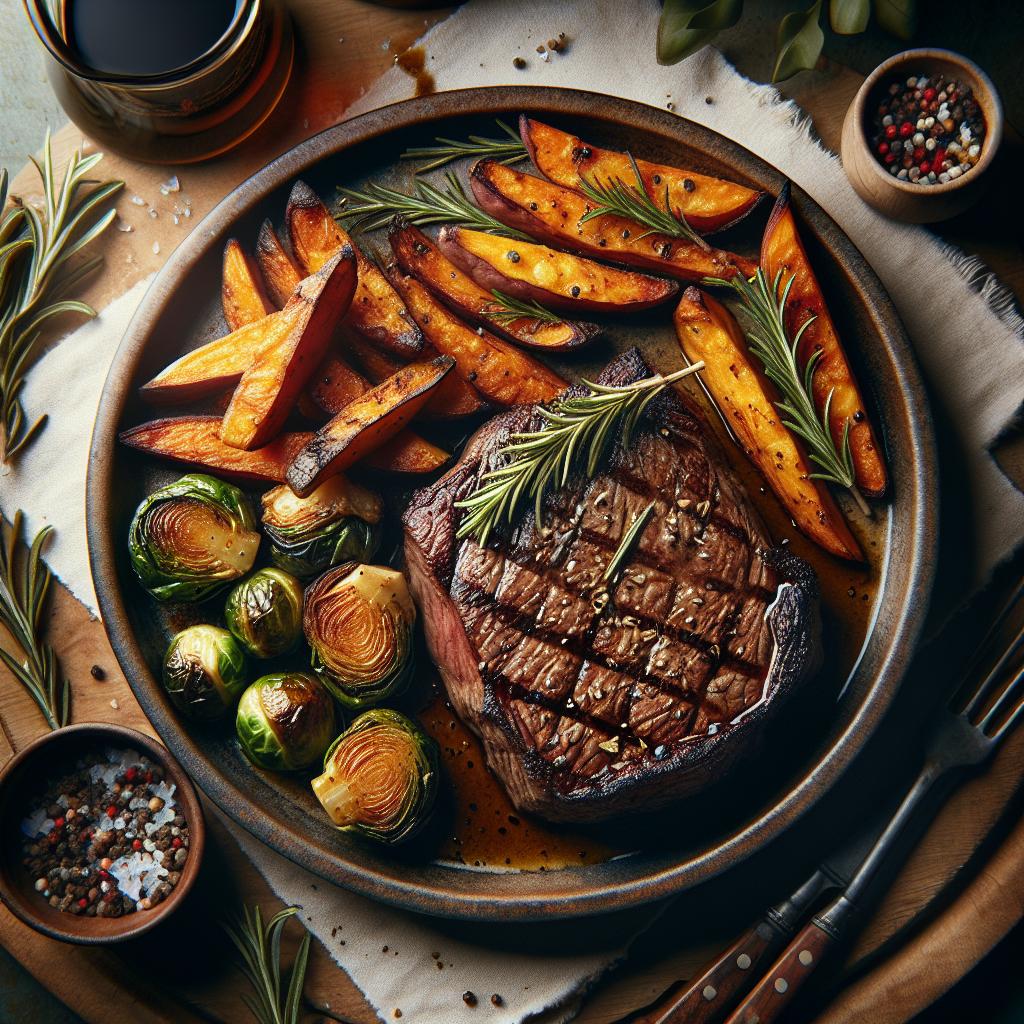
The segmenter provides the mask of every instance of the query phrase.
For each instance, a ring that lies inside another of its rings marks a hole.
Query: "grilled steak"
[[[502,780],[517,807],[559,821],[596,821],[627,810],[649,810],[677,799],[719,777],[749,743],[770,711],[817,666],[819,622],[816,578],[807,563],[771,545],[759,518],[728,469],[699,410],[674,391],[665,391],[650,405],[627,451],[616,445],[594,479],[578,479],[546,500],[541,530],[531,510],[484,546],[455,537],[462,512],[454,504],[469,494],[480,473],[494,467],[497,451],[512,433],[539,427],[535,406],[518,407],[489,421],[471,439],[460,462],[441,480],[415,494],[404,516],[406,560],[431,651],[457,713],[482,739],[490,769]],[[656,509],[620,570],[607,586],[601,579],[626,530],[652,499]],[[598,379],[605,384],[626,384],[652,373],[635,349],[614,360]]]

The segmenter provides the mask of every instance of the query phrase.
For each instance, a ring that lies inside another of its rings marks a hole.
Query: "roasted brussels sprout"
[[[268,568],[257,571],[234,587],[227,597],[225,608],[225,618],[230,631],[248,652],[258,658],[271,658],[285,653],[293,648],[302,636],[302,619],[303,597],[302,586],[296,578],[280,569]]]
[[[300,498],[285,484],[263,494],[263,525],[272,543],[271,556],[275,564],[301,578],[309,578],[345,561],[368,561],[375,554],[380,542],[382,506],[379,496],[340,474],[327,480],[306,498]]]
[[[292,672],[266,675],[258,679],[247,688],[240,699],[236,716],[236,731],[245,754],[259,766],[275,771],[291,771],[309,767],[319,761],[330,742],[335,729],[334,705],[329,693],[315,676],[307,673]]]
[[[416,612],[403,574],[390,568],[347,562],[327,572],[306,589],[303,622],[304,632],[312,651],[312,666],[337,699],[346,706],[359,709],[376,704],[398,691],[407,683],[412,671],[412,642]]]
[[[257,525],[245,496],[237,487],[204,474],[189,474],[153,493],[139,505],[130,527],[129,546],[132,565],[143,586],[158,600],[199,601],[245,575],[253,566],[260,540]]]
[[[324,757],[324,773],[312,781],[313,791],[335,825],[340,829],[390,844],[400,843],[415,834],[426,822],[435,801],[438,776],[438,745],[406,716],[388,709],[371,709],[358,716],[347,730],[336,739]]]
[[[194,719],[211,720],[220,717],[233,706],[246,685],[246,659],[239,642],[226,630],[214,625],[193,625],[178,633],[173,639],[165,655],[162,674],[163,684],[171,700],[179,711]]]

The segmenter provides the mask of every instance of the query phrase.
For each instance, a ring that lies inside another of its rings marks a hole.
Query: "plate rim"
[[[118,661],[138,701],[161,738],[203,792],[229,817],[280,855],[333,883],[396,907],[445,918],[534,921],[579,917],[640,905],[682,892],[739,864],[783,834],[829,792],[868,741],[889,708],[919,640],[933,586],[938,538],[936,440],[918,362],[888,292],[856,246],[827,212],[794,184],[804,215],[847,250],[843,271],[883,299],[870,313],[882,324],[885,341],[904,374],[893,383],[916,412],[901,442],[910,447],[911,480],[902,481],[912,497],[910,574],[903,584],[903,602],[871,692],[836,739],[775,804],[712,847],[637,878],[588,885],[569,895],[554,886],[536,883],[528,895],[456,893],[442,886],[385,877],[365,866],[337,856],[329,857],[251,806],[246,794],[206,760],[179,721],[153,696],[159,689],[134,636],[118,583],[110,507],[117,432],[135,365],[151,332],[193,264],[237,219],[315,164],[378,137],[447,117],[497,115],[523,109],[563,115],[580,115],[670,137],[686,136],[687,145],[706,148],[709,141],[731,148],[730,158],[783,180],[787,177],[770,163],[721,133],[656,107],[594,91],[542,86],[490,86],[449,91],[392,103],[323,130],[265,164],[223,197],[174,250],[146,291],[116,351],[102,391],[91,440],[86,493],[86,516],[90,564],[103,624]],[[530,875],[554,881],[561,871]]]

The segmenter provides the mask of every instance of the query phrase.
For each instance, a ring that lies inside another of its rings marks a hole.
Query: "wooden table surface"
[[[818,1005],[823,1022],[905,1022],[963,975],[1020,919],[1024,905],[1024,831],[1013,799],[1024,763],[1024,731],[1018,732],[984,774],[963,786],[936,816],[925,837],[896,876],[847,958],[840,983],[834,977]],[[403,11],[347,0],[296,0],[293,6],[300,44],[298,65],[286,101],[259,133],[226,157],[211,164],[177,169],[195,216],[176,227],[168,216],[143,225],[144,210],[129,204],[131,194],[153,197],[173,169],[140,165],[108,154],[101,167],[102,174],[127,180],[120,213],[139,230],[105,235],[106,268],[82,296],[99,308],[161,265],[188,229],[239,182],[279,152],[340,119],[343,110],[428,26],[450,10]],[[197,896],[156,933],[128,946],[103,949],[65,946],[35,934],[0,906],[0,942],[46,987],[88,1021],[178,1022],[242,1020],[246,1017],[239,998],[244,989],[212,922],[243,900],[273,911],[277,901],[208,807],[211,841]],[[737,907],[746,917],[690,929],[664,919],[639,941],[633,958],[592,993],[578,1019],[585,1024],[606,1024],[655,999],[667,986],[690,976],[760,909],[755,899]],[[101,626],[59,585],[50,610],[50,635],[73,689],[73,721],[109,721],[153,732],[119,670]],[[802,75],[788,91],[811,115],[823,143],[836,150],[842,116],[861,78],[838,65],[826,64],[813,75]],[[306,992],[311,1018],[369,1024],[377,1018],[356,988],[315,942]],[[979,232],[975,221],[944,226],[945,237],[980,255],[1019,296],[1024,292],[1024,265],[1016,243],[997,229]],[[0,670],[0,765],[46,728],[32,705]],[[55,136],[58,163],[82,136],[70,124]],[[1014,440],[1001,453],[1021,480],[1022,444]],[[13,181],[13,191],[30,197],[40,189],[26,170]],[[106,680],[93,681],[89,669],[97,663],[107,671]],[[191,955],[175,959],[161,953],[186,948]],[[160,977],[153,977],[154,955],[161,957]],[[293,926],[285,947],[288,955],[296,942]],[[160,240],[160,255],[152,253],[152,241]]]

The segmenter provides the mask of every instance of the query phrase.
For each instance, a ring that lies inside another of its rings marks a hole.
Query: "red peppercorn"
[[[925,151],[924,147],[916,147],[913,152],[913,158],[915,162],[919,162],[923,160],[925,156]]]
[[[101,881],[111,881],[112,877],[109,872],[103,869],[98,870],[98,875]]]
[[[897,129],[895,125],[888,125],[885,129],[885,134],[888,139],[894,139],[897,133]]]
[[[134,766],[128,768],[125,772],[125,776],[126,781],[130,782],[134,782],[138,774],[137,770]]]
[[[884,160],[885,164],[892,164],[897,158],[897,154],[890,152],[885,155]]]
[[[114,818],[117,814],[117,809],[116,805],[110,804],[106,810],[107,816]]]
[[[946,158],[946,151],[945,147],[937,147],[934,152],[932,158],[932,167],[937,171],[941,170],[942,165]]]
[[[88,905],[88,901],[85,897],[78,899],[77,904],[80,908],[85,909]]]
[[[132,848],[134,851],[138,851],[142,849],[143,845],[142,841],[139,839],[134,839],[132,842]]]
[[[171,844],[173,849],[177,849],[182,847],[183,843],[180,837],[174,837]]]
[[[930,173],[932,166],[926,159],[918,165],[922,175],[926,175]]]
[[[899,134],[903,139],[908,137],[914,132],[914,125],[908,121],[900,125]]]
[[[880,155],[884,155],[889,152],[889,147],[888,143],[883,141],[878,144],[877,150]]]
[[[54,820],[54,828],[59,829],[63,828],[65,824],[65,820],[64,817],[59,817]]]
[[[929,102],[935,99],[936,95],[936,90],[931,87],[927,87],[923,92],[923,98]]]

